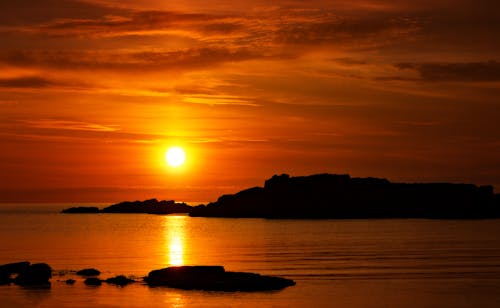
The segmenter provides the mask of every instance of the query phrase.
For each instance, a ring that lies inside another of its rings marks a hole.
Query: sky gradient
[[[145,0],[128,1],[108,0],[18,0],[0,2],[0,202],[111,202],[152,197],[185,201],[214,201],[219,195],[262,184],[263,180],[277,173],[300,175],[326,172],[379,177],[408,182],[463,182],[494,185],[497,193],[500,189],[500,3],[492,0],[391,1],[385,0],[319,1],[239,1],[199,0],[173,1]],[[185,147],[188,163],[180,170],[173,170],[164,164],[163,153],[171,144]]]

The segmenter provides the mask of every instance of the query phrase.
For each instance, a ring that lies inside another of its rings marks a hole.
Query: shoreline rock
[[[296,285],[293,280],[280,277],[261,275],[256,273],[242,272],[226,272],[223,266],[176,266],[150,271],[147,277],[143,278],[144,282],[151,287],[160,286],[190,290],[223,291],[226,292],[243,291],[248,292],[280,290],[289,286]],[[52,278],[52,269],[48,264],[44,263],[31,264],[27,261],[0,265],[0,276],[2,284],[6,285],[13,283],[22,286],[43,286],[50,287],[50,278]],[[79,271],[78,275],[86,277],[83,283],[88,286],[100,286],[104,283],[111,284],[122,287],[139,281],[120,275],[105,279],[101,279],[95,276],[101,273],[97,270],[92,268]],[[65,280],[57,280],[68,285],[72,285],[76,283],[75,279],[70,278]],[[15,274],[19,274],[14,279],[10,276]]]
[[[136,281],[127,277],[123,275],[119,275],[114,277],[106,279],[107,280],[103,281],[109,284],[113,284],[119,286],[125,286],[132,283],[135,283]]]
[[[103,281],[98,278],[94,277],[89,277],[91,278],[87,278],[84,280],[84,284],[88,286],[101,286]]]
[[[13,282],[18,285],[24,286],[45,285],[50,284],[49,280],[52,276],[52,270],[50,266],[45,263],[39,263],[35,264],[31,264],[25,269],[19,272],[17,277],[13,279]]]
[[[83,276],[99,276],[101,272],[98,270],[94,268],[86,268],[88,269],[83,269],[76,272],[76,275]]]
[[[15,274],[19,274],[22,272],[27,271],[30,265],[30,262],[26,261],[21,261],[23,262],[7,263],[9,264],[0,265],[0,285],[9,284],[13,282],[13,279],[10,277]]]
[[[229,292],[240,291],[250,292],[279,290],[287,287],[295,285],[295,281],[286,278],[271,276],[266,276],[254,273],[240,272],[226,272],[223,266],[177,266],[152,271],[144,279],[149,286],[164,286],[188,290],[223,291]]]

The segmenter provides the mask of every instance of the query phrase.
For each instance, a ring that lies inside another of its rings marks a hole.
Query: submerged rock
[[[100,275],[101,272],[98,270],[93,268],[89,268],[87,269],[83,269],[77,272],[76,274],[80,276],[96,276]]]
[[[69,285],[73,285],[76,281],[77,280],[72,279],[68,279],[64,282]]]
[[[119,275],[114,277],[106,279],[105,282],[109,284],[114,284],[120,286],[124,286],[135,282],[135,280],[128,278],[125,276],[123,275]]]
[[[33,264],[29,266],[20,272],[13,282],[19,285],[42,285],[49,284],[49,280],[52,276],[52,269],[48,264],[44,263],[39,263],[37,264]]]
[[[84,284],[85,284],[89,286],[99,286],[103,283],[102,282],[100,279],[93,277],[85,279]]]
[[[222,266],[180,266],[178,267],[170,267],[152,271],[143,279],[151,286],[166,286],[174,288],[203,290],[214,291],[265,291],[282,289],[286,287],[295,285],[294,281],[289,279],[271,276],[264,276],[256,273],[236,272],[226,272]]]

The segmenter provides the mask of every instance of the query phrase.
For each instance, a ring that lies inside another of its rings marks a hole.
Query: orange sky
[[[495,185],[497,193],[500,188],[500,3],[492,0],[440,0],[262,1],[186,0],[182,1],[64,0],[18,0],[0,2],[0,202],[111,202],[152,197],[185,201],[214,201],[219,195],[258,185],[277,172],[301,175],[323,172],[382,177],[397,181],[445,181]],[[188,162],[180,171],[166,168],[162,156],[168,145],[181,145],[187,150]]]

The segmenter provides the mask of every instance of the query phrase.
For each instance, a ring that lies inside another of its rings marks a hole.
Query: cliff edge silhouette
[[[500,218],[500,195],[494,194],[492,186],[479,186],[472,184],[432,183],[392,183],[386,179],[372,178],[355,178],[348,175],[322,174],[294,177],[282,173],[265,181],[264,187],[253,187],[234,194],[220,196],[216,202],[192,207],[189,216],[196,217],[297,218],[316,219],[330,218],[335,219],[399,218],[473,219],[492,218]]]

